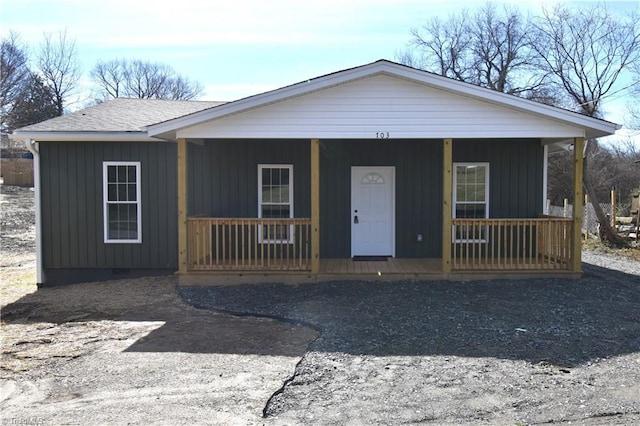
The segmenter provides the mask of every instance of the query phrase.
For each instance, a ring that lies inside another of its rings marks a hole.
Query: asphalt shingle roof
[[[117,98],[98,105],[18,129],[22,131],[47,132],[137,132],[149,125],[158,123],[220,105],[225,102],[201,101],[187,101]]]

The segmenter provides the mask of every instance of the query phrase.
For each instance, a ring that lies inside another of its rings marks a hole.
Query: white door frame
[[[391,233],[390,237],[391,251],[390,255],[395,258],[395,250],[396,246],[395,242],[396,228],[396,198],[395,200],[396,193],[395,189],[396,175],[396,166],[352,166],[350,177],[351,181],[350,183],[351,187],[350,192],[351,196],[350,215],[351,245],[351,257],[357,256],[354,250],[355,245],[354,224],[355,207],[353,198],[354,187],[353,180],[354,170],[358,169],[361,170],[366,169],[372,171],[386,170],[390,172],[391,180],[390,188],[391,192]]]

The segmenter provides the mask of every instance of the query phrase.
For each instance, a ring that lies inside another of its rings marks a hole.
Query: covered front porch
[[[289,218],[221,217],[189,214],[189,174],[188,148],[190,143],[187,139],[178,139],[178,147],[180,275],[185,276],[224,275],[283,275],[314,277],[349,276],[385,277],[418,276],[425,278],[458,278],[482,276],[526,276],[539,273],[578,276],[581,272],[580,241],[581,210],[577,208],[571,219],[544,216],[515,218],[453,218],[453,139],[440,140],[442,184],[441,217],[437,235],[425,235],[421,237],[437,240],[442,249],[434,256],[407,256],[405,252],[382,259],[370,258],[356,259],[346,256],[321,256],[320,244],[322,226],[331,226],[328,220],[321,219],[321,183],[320,139],[314,139],[309,142],[308,159],[310,178],[308,190],[310,197],[310,216]],[[575,155],[574,181],[581,182],[582,155]],[[574,152],[582,153],[583,138],[574,138]],[[575,200],[582,200],[582,186],[574,185]]]

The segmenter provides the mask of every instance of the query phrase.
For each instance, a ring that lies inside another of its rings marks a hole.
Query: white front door
[[[395,256],[395,200],[394,193],[395,167],[351,167],[351,246],[352,256]]]

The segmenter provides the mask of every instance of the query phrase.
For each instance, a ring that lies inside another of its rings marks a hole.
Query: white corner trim
[[[33,166],[34,176],[34,203],[35,217],[36,239],[36,266],[37,284],[39,285],[44,283],[44,278],[42,236],[41,189],[40,178],[40,159],[39,146],[37,142],[31,139],[25,139],[24,143],[27,149],[33,154],[34,160]]]

